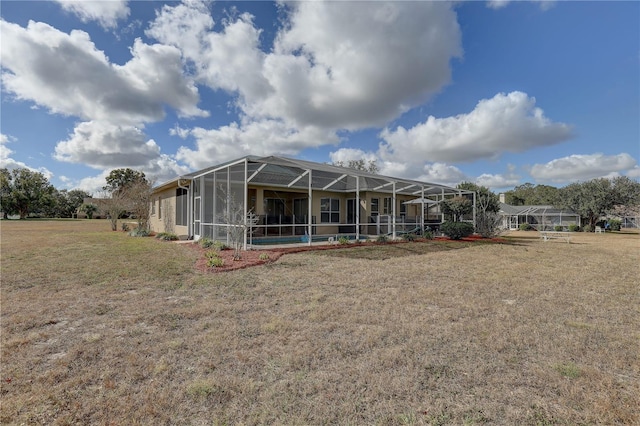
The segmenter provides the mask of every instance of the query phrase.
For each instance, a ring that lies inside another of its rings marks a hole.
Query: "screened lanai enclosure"
[[[379,175],[348,168],[281,157],[257,157],[249,156],[181,177],[175,180],[177,186],[161,185],[165,199],[176,193],[175,210],[181,212],[181,223],[186,226],[188,238],[199,239],[204,237],[225,242],[229,240],[231,234],[241,229],[245,247],[252,245],[323,241],[340,238],[359,239],[386,235],[392,238],[408,232],[422,233],[427,227],[437,229],[444,220],[439,204],[444,199],[456,196],[466,196],[475,203],[475,193],[437,184]],[[471,222],[476,218],[473,213],[464,219]],[[159,221],[154,222],[160,230],[163,224]]]
[[[504,229],[517,230],[523,224],[528,224],[538,231],[552,231],[559,225],[562,229],[566,231],[570,225],[576,225],[580,226],[580,216],[572,211],[559,209],[552,206],[545,205],[515,206],[502,203],[500,213],[502,217]]]

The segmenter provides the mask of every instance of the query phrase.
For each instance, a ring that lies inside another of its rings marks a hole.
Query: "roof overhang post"
[[[394,241],[396,238],[396,183],[397,182],[393,181],[392,192],[392,233],[393,231],[392,237]]]
[[[440,207],[440,214],[441,218],[440,220],[440,224],[444,223],[444,215],[442,207]],[[441,187],[441,195],[442,199],[441,202],[444,202],[445,198],[445,194],[444,189],[445,188]]]
[[[473,191],[473,222],[474,230],[477,230],[476,225],[477,209],[476,204],[477,200],[476,195],[476,191]]]
[[[247,221],[248,211],[248,161],[245,156],[244,165],[244,197],[243,206],[244,204],[243,213],[244,213],[243,224],[244,229],[243,236],[243,250],[247,250],[248,225]]]
[[[422,201],[421,220],[421,225],[420,227],[423,235],[424,235],[425,229],[425,215],[424,211],[425,207],[424,199],[425,201],[424,186],[421,186],[421,197]]]
[[[312,200],[313,196],[312,195],[312,170],[308,168],[308,223],[307,227],[308,229],[307,233],[308,237],[308,243],[307,241],[308,246],[312,246],[312,204],[313,206]]]
[[[359,177],[360,176],[356,175],[356,195],[355,208],[356,230],[356,241],[359,241],[360,237],[360,201],[359,192],[360,194],[359,185]]]

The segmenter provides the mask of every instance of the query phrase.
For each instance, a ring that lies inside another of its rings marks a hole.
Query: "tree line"
[[[10,170],[3,167],[0,171],[0,207],[4,220],[16,215],[23,219],[30,217],[65,218],[72,218],[80,211],[84,211],[90,219],[96,213],[106,216],[112,220],[112,227],[114,231],[118,219],[128,214],[134,216],[142,228],[147,229],[151,197],[152,185],[143,172],[133,170],[128,168],[112,170],[106,178],[106,184],[99,199],[99,205],[91,203],[85,204],[86,199],[91,198],[91,194],[80,189],[68,190],[64,189],[60,190],[56,189],[42,173],[25,168],[18,168]]]
[[[3,167],[0,171],[0,206],[4,219],[17,214],[22,219],[32,216],[59,218],[71,218],[83,209],[89,218],[98,210],[112,220],[112,230],[116,228],[118,219],[128,213],[137,219],[139,229],[147,229],[150,212],[152,185],[143,172],[125,168],[112,170],[106,178],[106,184],[103,188],[100,206],[83,204],[85,199],[92,197],[87,191],[77,190],[56,189],[42,173],[25,168],[8,169]],[[546,185],[522,184],[505,193],[505,203],[513,205],[551,205],[557,208],[570,210],[580,215],[585,223],[593,227],[601,217],[610,216],[626,217],[631,216],[640,216],[640,183],[622,175],[611,179],[600,178],[578,183],[573,183],[561,188]],[[463,182],[456,188],[476,192],[478,220],[477,232],[490,235],[498,225],[496,215],[500,209],[499,197],[486,187],[469,182]],[[375,173],[379,170],[374,162],[366,163],[362,160],[339,165]],[[455,203],[444,208],[454,211],[457,207]]]

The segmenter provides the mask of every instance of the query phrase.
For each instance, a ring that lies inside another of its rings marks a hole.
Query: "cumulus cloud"
[[[18,100],[27,100],[47,108],[52,112],[93,120],[101,120],[132,124],[161,120],[164,116],[163,104],[169,105],[185,116],[205,116],[206,112],[197,108],[199,97],[195,84],[183,75],[180,51],[174,47],[161,45],[148,45],[137,39],[131,49],[132,59],[123,65],[111,64],[103,52],[97,49],[86,32],[74,30],[67,34],[44,23],[30,21],[26,28],[1,20],[0,27],[3,35],[2,62],[2,80],[6,91],[14,95]]]
[[[16,139],[8,135],[0,134],[0,167],[10,170],[21,168],[26,168],[33,171],[42,173],[49,181],[54,175],[51,171],[44,167],[37,168],[31,167],[25,163],[14,159],[10,156],[15,152],[6,145],[16,140]]]
[[[507,6],[513,0],[488,0],[487,3],[487,7],[494,9],[501,9]],[[531,0],[535,3],[538,3],[541,10],[545,11],[551,8],[556,4],[556,0]]]
[[[91,121],[78,124],[68,140],[59,142],[55,149],[54,158],[63,161],[85,164],[95,168],[124,167],[138,167],[145,164],[160,155],[160,147],[152,140],[148,140],[146,136],[141,129],[131,126],[114,125],[100,121]]]
[[[512,187],[519,185],[521,180],[521,176],[515,173],[515,166],[509,164],[507,172],[504,174],[483,174],[479,176],[475,179],[475,183],[481,186],[487,187],[491,189],[498,189]]]
[[[261,31],[254,26],[253,17],[247,13],[215,23],[205,2],[190,1],[175,5],[164,5],[145,33],[164,44],[178,48],[193,69],[196,82],[217,90],[224,90],[233,95],[242,120],[216,129],[195,128],[188,130],[177,127],[170,132],[185,139],[188,133],[196,139],[195,148],[181,147],[176,157],[195,168],[247,153],[262,154],[274,153],[296,155],[301,149],[339,142],[338,131],[354,130],[383,124],[424,101],[450,81],[450,60],[462,56],[461,37],[456,15],[450,4],[438,2],[373,2],[364,7],[356,2],[298,2],[285,4],[286,22],[278,32],[271,50],[264,53],[260,43]]]
[[[282,120],[286,126],[302,128],[312,126],[331,130],[346,129],[350,130],[382,124],[424,101],[450,81],[450,60],[461,55],[461,37],[455,13],[449,4],[438,2],[373,2],[364,7],[358,2],[297,2],[286,5],[288,13],[287,24],[278,33],[271,52],[265,53],[260,50],[260,31],[254,27],[252,15],[246,14],[222,22],[221,31],[214,31],[214,22],[204,4],[199,2],[186,2],[176,6],[165,6],[150,27],[146,34],[166,44],[179,47],[186,58],[194,64],[199,82],[237,94],[237,104],[246,116],[256,120]]]
[[[621,172],[628,170],[633,174],[633,170],[637,167],[637,161],[630,155],[626,153],[622,153],[617,155],[605,155],[601,153],[582,155],[578,154],[553,160],[545,164],[536,164],[530,168],[530,175],[538,180],[543,181],[559,182],[559,183],[580,181],[603,177],[612,177],[619,176]]]
[[[337,163],[348,164],[349,161],[356,161],[363,160],[367,163],[372,161],[377,163],[379,159],[375,153],[371,152],[366,152],[360,149],[354,148],[341,148],[336,151],[330,153],[329,156],[332,163]]]
[[[215,129],[206,129],[199,127],[187,130],[180,128],[178,134],[184,137],[188,134],[194,138],[196,142],[195,150],[181,146],[176,155],[177,159],[196,169],[207,167],[213,164],[229,160],[246,155],[294,155],[303,149],[310,146],[319,146],[338,141],[335,135],[314,127],[298,129],[289,128],[280,121],[272,120],[249,121],[241,124],[235,123]]]
[[[500,93],[489,99],[482,99],[471,113],[444,118],[429,117],[426,121],[408,129],[400,126],[394,130],[386,129],[380,133],[384,141],[380,147],[381,157],[386,160],[403,162],[428,161],[453,162],[469,162],[484,158],[497,158],[504,152],[521,152],[537,147],[553,145],[567,140],[572,137],[572,129],[568,124],[552,122],[545,116],[543,110],[535,106],[535,99],[524,93],[515,91],[508,94]]]
[[[76,15],[82,22],[96,21],[105,29],[117,27],[117,20],[128,18],[130,11],[128,4],[128,0],[111,0],[93,1],[71,0],[55,0],[63,9]]]

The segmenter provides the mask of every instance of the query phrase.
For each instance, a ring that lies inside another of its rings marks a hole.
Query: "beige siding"
[[[153,232],[168,232],[175,233],[181,239],[186,239],[188,235],[188,226],[175,225],[176,215],[176,191],[177,187],[173,187],[153,194],[152,199],[153,206],[151,210],[150,223],[150,227]]]

